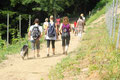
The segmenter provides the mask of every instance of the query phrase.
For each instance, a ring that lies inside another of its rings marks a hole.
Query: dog
[[[23,45],[23,48],[22,46],[20,54],[23,60],[24,60],[24,59],[26,55],[28,60],[28,45]]]

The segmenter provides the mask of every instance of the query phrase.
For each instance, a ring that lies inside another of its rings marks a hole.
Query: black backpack
[[[40,37],[41,33],[39,29],[39,26],[34,26],[32,30],[32,36],[34,40],[38,39]]]
[[[56,32],[55,29],[55,24],[51,25],[51,23],[49,23],[48,32],[48,36],[51,37],[55,37]]]

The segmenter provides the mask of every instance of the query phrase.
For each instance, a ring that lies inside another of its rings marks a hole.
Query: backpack
[[[41,33],[39,29],[39,26],[34,26],[32,30],[32,36],[34,40],[38,39],[40,37]]]
[[[48,32],[48,36],[51,37],[55,37],[56,32],[55,29],[55,24],[51,25],[51,23],[49,23]]]
[[[62,38],[66,38],[70,36],[68,28],[69,28],[69,24],[65,25],[63,23],[62,30]]]

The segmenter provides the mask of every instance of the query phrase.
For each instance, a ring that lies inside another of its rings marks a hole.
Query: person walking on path
[[[53,55],[55,55],[55,41],[57,37],[57,36],[56,32],[57,34],[56,30],[56,26],[54,22],[53,21],[54,17],[53,19],[53,16],[50,16],[50,20],[47,30],[46,28],[46,33],[47,47],[47,57],[49,57],[50,47],[50,41],[52,43],[52,47]]]
[[[37,17],[34,21],[34,25],[30,26],[29,32],[28,33],[28,37],[31,42],[32,49],[34,52],[33,51],[34,55],[34,59],[35,57],[35,46],[37,49],[37,57],[41,56],[39,55],[40,49],[40,40],[42,36],[42,26],[39,25],[39,19]]]
[[[43,24],[44,30],[46,30],[48,26],[48,18],[46,18],[44,23]]]
[[[81,39],[83,30],[84,22],[82,16],[80,16],[77,22],[76,26],[78,30],[78,35]]]
[[[44,32],[46,34],[46,33],[45,29],[46,30],[48,26],[48,18],[46,18],[44,24],[43,22]],[[46,35],[45,35],[45,39],[46,39]]]
[[[59,33],[60,21],[61,20],[59,16],[58,16],[56,20],[57,30],[57,36],[58,34],[57,39],[59,39]]]
[[[83,20],[84,24],[83,22],[83,33],[84,31],[85,23],[85,19],[84,14],[81,14],[81,16]]]
[[[78,33],[76,25],[77,23],[77,19],[74,23],[74,34],[77,35],[77,31]]]
[[[61,38],[62,36],[62,44],[63,50],[63,54],[66,54],[67,55],[68,48],[70,43],[70,37],[71,27],[69,22],[69,18],[68,17],[64,17],[63,20],[63,22],[60,27],[60,32],[62,33]]]

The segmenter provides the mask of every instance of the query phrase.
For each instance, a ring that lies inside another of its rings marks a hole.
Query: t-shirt
[[[60,25],[60,19],[58,19],[60,18],[56,19],[57,23],[57,25]]]
[[[76,27],[77,22],[74,22],[74,27]]]
[[[48,26],[48,22],[44,22],[43,26],[45,30],[46,30]]]
[[[41,33],[43,32],[42,27],[43,26],[40,26],[37,24],[30,26],[29,32],[30,31],[31,33],[34,26],[38,26],[39,29]],[[32,34],[31,36],[31,40],[33,40]]]

